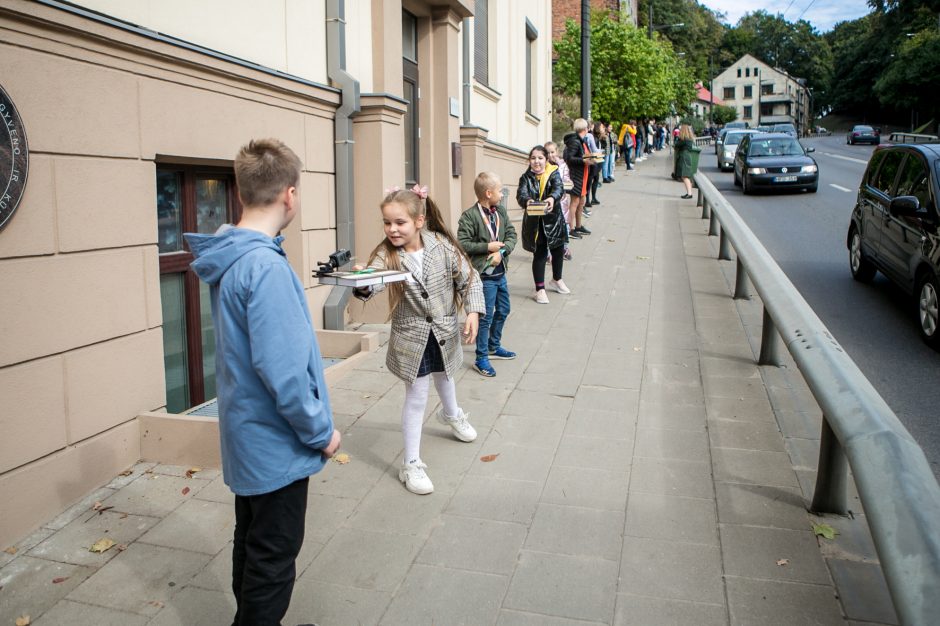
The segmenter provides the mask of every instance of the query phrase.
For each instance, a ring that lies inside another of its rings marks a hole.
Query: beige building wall
[[[335,246],[335,211],[333,207],[333,116],[340,97],[335,91],[238,65],[69,12],[21,0],[0,0],[0,78],[22,117],[30,147],[30,168],[25,197],[0,237],[0,379],[0,545],[8,545],[141,458],[137,415],[165,406],[160,277],[158,264],[155,177],[158,163],[230,165],[238,148],[250,137],[277,136],[290,145],[304,160],[302,213],[288,235],[288,256],[307,286],[312,310],[320,323],[327,287],[312,287],[309,270],[317,255]]]
[[[327,69],[323,46],[325,39],[325,0],[179,0],[78,0],[73,4],[212,50],[312,81],[327,84]]]

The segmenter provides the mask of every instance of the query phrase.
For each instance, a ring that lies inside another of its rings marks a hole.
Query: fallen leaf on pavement
[[[104,512],[114,508],[114,506],[105,506],[98,509],[97,510],[99,515],[103,514]]]
[[[128,546],[126,545],[128,544],[120,544],[116,546],[116,549],[120,552],[122,552],[126,550]]]
[[[187,470],[185,474],[187,479],[188,478],[192,478],[193,475],[197,473],[202,471],[202,468],[198,467],[192,467]]]
[[[23,615],[16,618],[15,622],[15,626],[29,626],[31,623],[31,619],[29,615]]]
[[[789,564],[789,559],[780,559],[775,562],[779,566],[785,566]]]
[[[187,495],[190,491],[190,488],[188,487],[184,487],[181,492],[183,496]]]
[[[613,239],[607,239],[608,242],[615,242],[615,240]]]
[[[366,394],[361,397],[364,399],[368,399],[372,397],[370,394]]]
[[[96,542],[91,546],[89,550],[94,553],[102,553],[106,551],[112,547],[115,543],[112,539],[108,538],[102,538]]]
[[[127,513],[123,513],[120,515],[120,519],[125,519],[129,516],[128,515]]]
[[[157,608],[162,608],[165,604],[161,601],[157,600],[153,600],[146,603],[150,605]]]
[[[636,259],[639,260],[648,260],[651,258],[648,256],[637,256]]]
[[[633,351],[638,352],[642,350],[642,348],[640,347],[635,347],[634,346]]]
[[[350,459],[349,455],[346,453],[340,453],[333,456],[333,461],[339,464],[345,464],[349,463]]]
[[[15,555],[17,553],[18,549],[12,546],[5,549],[4,548],[4,552],[11,555]]]
[[[823,537],[830,540],[834,539],[835,535],[840,534],[836,530],[827,524],[817,524],[813,523],[813,531],[815,535]]]
[[[486,455],[481,457],[480,458],[481,462],[487,463],[493,461],[499,456],[499,452],[495,454]]]
[[[96,501],[93,506],[92,509],[95,511],[97,511],[101,509],[103,505],[102,504],[100,501]]]
[[[54,584],[58,584],[63,582],[69,579],[71,577],[57,577],[52,580],[53,585]]]
[[[122,476],[123,477],[129,476],[133,473],[131,469],[129,469],[120,473],[118,476]]]

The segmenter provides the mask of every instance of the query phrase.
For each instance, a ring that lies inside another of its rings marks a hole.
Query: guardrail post
[[[730,242],[725,229],[721,228],[719,234],[719,260],[731,260]]]
[[[703,192],[700,187],[699,189],[698,187],[697,194],[696,206],[703,206],[704,202],[704,196]]]
[[[825,416],[823,416],[816,484],[811,507],[812,512],[837,514],[844,515],[847,511],[847,478],[848,474],[847,461],[842,447]]]
[[[709,217],[709,236],[714,236],[719,235],[720,227],[717,217],[714,211],[711,211]]]
[[[709,219],[710,217],[711,209],[710,204],[706,198],[704,198],[701,204],[702,208],[702,212],[701,219]]]
[[[781,361],[779,355],[779,345],[780,343],[774,322],[766,306],[764,306],[763,315],[762,333],[760,354],[758,364],[761,365],[766,365],[781,366]]]
[[[740,257],[738,257],[736,263],[736,272],[735,289],[733,297],[735,299],[750,299],[750,296],[748,284],[748,276]]]

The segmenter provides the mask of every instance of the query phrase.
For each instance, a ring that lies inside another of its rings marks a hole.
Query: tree
[[[712,121],[717,125],[723,125],[736,120],[737,118],[737,111],[734,106],[720,105],[717,104],[712,107],[711,114]]]
[[[914,110],[930,116],[935,120],[940,110],[935,94],[936,78],[940,73],[940,34],[929,29],[916,34],[902,43],[893,60],[875,83],[874,89],[882,105]]]
[[[685,53],[685,59],[695,80],[708,81],[708,56],[719,50],[726,28],[719,20],[719,14],[693,0],[655,0],[653,8],[653,19],[654,27],[668,26],[682,23],[681,27],[661,28],[654,36],[661,37],[670,41],[677,53]],[[638,0],[638,24],[641,31],[648,32],[649,5],[652,0]]]
[[[645,33],[629,24],[613,19],[608,12],[591,12],[591,59],[592,115],[594,119],[615,119],[624,120],[636,117],[664,117],[674,107],[683,108],[694,99],[695,92],[691,72],[677,56],[670,43],[661,39],[649,40]],[[580,24],[568,19],[564,35],[555,44],[557,59],[554,70],[554,84],[562,92],[568,94],[580,93]]]

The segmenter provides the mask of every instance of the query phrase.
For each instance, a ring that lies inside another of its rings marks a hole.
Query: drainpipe
[[[463,70],[463,126],[470,126],[470,109],[471,87],[470,64],[470,18],[465,18],[462,22]]]
[[[360,111],[360,83],[346,71],[345,0],[326,0],[326,28],[328,75],[333,84],[342,90],[341,106],[336,110],[334,124],[334,135],[336,218],[337,229],[336,240],[337,249],[354,250],[354,169],[353,164],[354,148],[352,116]],[[345,311],[351,290],[345,287],[333,287],[324,305],[324,328],[328,330],[345,330]]]

